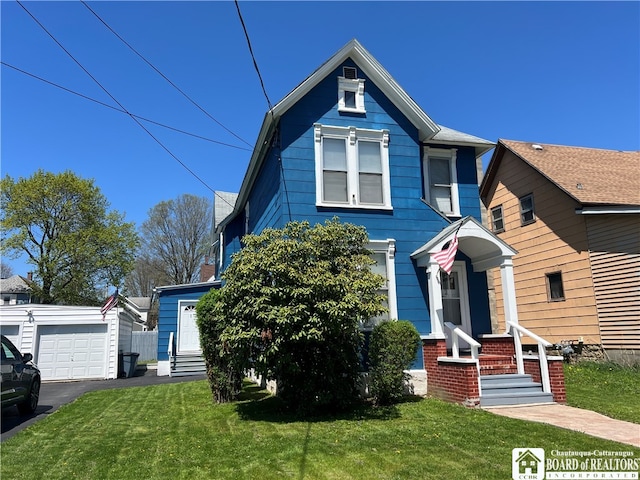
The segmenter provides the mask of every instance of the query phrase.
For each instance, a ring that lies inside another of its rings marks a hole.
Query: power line
[[[245,151],[252,151],[251,149],[230,144],[211,139],[200,135],[195,134],[155,121],[142,116],[131,113],[98,100],[70,89],[12,65],[4,61],[0,61],[0,64],[45,83],[80,97],[116,111],[127,114],[144,121],[150,123],[190,136],[213,143]]]
[[[265,97],[270,111],[273,116],[273,108],[269,98],[266,91],[265,86],[256,61],[248,33],[241,13],[239,5],[238,0],[235,0],[235,3],[240,21],[246,38],[250,54],[261,85],[263,93]]]
[[[207,116],[225,130],[232,135],[247,145],[251,147],[253,146],[251,144],[243,139],[224,125],[210,114],[202,107],[174,83],[149,61],[132,46],[109,25],[92,9],[87,4],[85,1],[81,0],[81,2],[98,20],[122,42],[138,56],[173,87],[195,106]]]
[[[158,139],[134,116],[90,73],[42,24],[19,0],[15,0],[25,11],[41,28],[88,76],[128,115],[157,143],[173,158],[207,188],[229,205],[234,207],[213,189],[174,154]]]

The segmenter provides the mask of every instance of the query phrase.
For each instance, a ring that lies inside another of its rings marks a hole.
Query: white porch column
[[[513,271],[513,263],[511,258],[503,258],[500,268],[503,294],[503,298],[505,313],[505,323],[506,333],[509,333],[509,328],[506,322],[512,321],[510,322],[519,323],[518,318],[516,298],[514,274]]]
[[[430,258],[427,271],[428,281],[428,290],[431,326],[431,337],[436,338],[445,338],[444,327],[442,292],[439,270],[440,270],[439,264],[434,260]]]

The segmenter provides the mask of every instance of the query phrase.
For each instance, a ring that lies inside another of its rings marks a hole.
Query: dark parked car
[[[40,372],[36,366],[30,363],[33,358],[32,354],[28,353],[22,355],[14,345],[3,334],[1,337],[1,402],[2,408],[17,405],[21,414],[28,414],[33,413],[36,409],[38,404],[41,380]]]

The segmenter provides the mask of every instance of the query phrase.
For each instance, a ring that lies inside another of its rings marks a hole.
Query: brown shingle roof
[[[503,145],[517,155],[575,199],[583,204],[618,205],[640,205],[640,151],[631,152],[579,147],[564,146],[505,140],[499,140]]]

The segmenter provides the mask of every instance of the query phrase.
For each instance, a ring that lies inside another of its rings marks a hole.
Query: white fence
[[[158,331],[132,331],[131,351],[139,353],[138,362],[147,361],[157,361]]]

